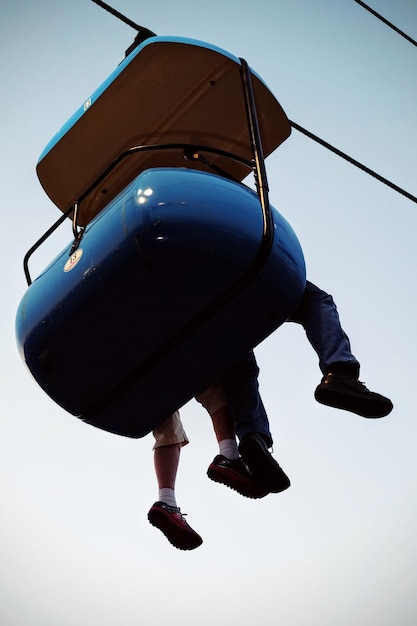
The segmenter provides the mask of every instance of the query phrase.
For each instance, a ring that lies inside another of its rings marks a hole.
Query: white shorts
[[[179,411],[177,411],[171,415],[157,428],[153,432],[155,439],[154,449],[160,447],[179,443],[183,446],[189,443],[189,441],[182,424]]]
[[[190,442],[183,427],[179,412],[177,411],[171,415],[157,428],[153,432],[155,439],[154,449],[160,447],[179,443],[183,446]],[[196,395],[196,399],[207,411],[211,415],[220,408],[227,405],[223,389],[219,383],[215,382],[200,394]]]

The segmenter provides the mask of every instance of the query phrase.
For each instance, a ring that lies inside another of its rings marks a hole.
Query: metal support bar
[[[256,186],[262,209],[264,221],[264,238],[261,245],[262,250],[262,254],[268,255],[272,244],[274,233],[274,227],[272,215],[269,202],[269,191],[261,138],[254,96],[250,69],[247,62],[240,57],[241,67],[241,72],[250,139],[252,147],[254,166],[254,173]]]
[[[49,230],[44,233],[41,238],[39,238],[35,244],[29,249],[24,258],[23,264],[25,276],[28,284],[30,286],[32,282],[28,266],[29,259],[31,256],[42,244],[65,220],[69,216],[73,210],[73,206],[61,215],[61,217],[51,226]]]
[[[247,116],[249,137],[251,143],[253,162],[251,163],[235,154],[207,146],[198,146],[186,144],[161,144],[145,146],[135,146],[127,150],[117,157],[110,165],[82,195],[75,204],[68,209],[55,223],[30,249],[26,254],[23,261],[25,277],[29,286],[32,282],[28,267],[29,258],[44,242],[65,220],[72,212],[77,211],[79,205],[121,161],[135,153],[146,151],[173,149],[182,149],[186,158],[194,153],[207,152],[227,157],[242,163],[252,170],[254,174],[256,187],[263,215],[263,236],[258,254],[247,277],[252,273],[256,273],[267,257],[270,251],[274,236],[274,226],[269,201],[269,191],[260,133],[255,103],[250,69],[246,61],[240,58],[243,93]],[[80,240],[83,232],[77,233],[76,216],[72,227],[76,242]],[[214,166],[207,161],[195,155],[196,160],[200,160],[210,167]],[[230,178],[227,173],[222,171],[222,175]]]
[[[241,163],[251,169],[252,164],[245,159],[229,152],[206,146],[199,146],[188,144],[157,144],[148,146],[144,145],[131,147],[118,156],[111,164],[84,193],[73,206],[70,207],[59,219],[30,249],[25,255],[23,264],[26,279],[29,286],[32,282],[28,267],[28,262],[30,257],[44,242],[65,220],[74,210],[73,231],[76,242],[80,237],[77,230],[76,215],[79,205],[100,183],[112,170],[126,158],[139,152],[172,149],[174,150],[183,149],[185,158],[193,158],[193,153],[206,152],[226,157]],[[234,179],[226,172],[221,170],[199,156],[194,156],[195,160],[199,160],[212,169],[224,177]]]

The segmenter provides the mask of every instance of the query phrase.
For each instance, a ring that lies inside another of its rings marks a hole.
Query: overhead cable
[[[388,26],[407,40],[414,45],[417,46],[417,41],[412,38],[382,16],[370,7],[365,3],[360,0],[353,0],[361,6]]]
[[[399,193],[403,195],[412,201],[417,203],[417,197],[411,194],[393,183],[343,152],[294,122],[290,120],[291,126],[309,138],[315,141],[324,147],[362,170]]]
[[[417,204],[417,197],[404,190],[390,181],[341,151],[296,123],[290,121],[291,126],[309,138],[315,141],[338,156],[346,160],[376,179]],[[91,0],[106,10],[116,17],[136,30],[142,35],[143,33],[143,38],[154,36],[153,32],[137,24],[101,0]],[[355,0],[357,2],[365,8],[373,13],[380,19],[386,23],[417,46],[416,42],[400,31],[386,20],[369,8],[365,3]],[[133,48],[137,42],[130,47]]]
[[[151,31],[137,24],[109,5],[101,0],[91,0],[96,4],[116,17],[140,33],[147,36],[153,36],[156,34]]]

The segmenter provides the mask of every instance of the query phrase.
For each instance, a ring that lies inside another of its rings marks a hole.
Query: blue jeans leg
[[[231,412],[235,422],[235,427],[237,435],[240,441],[244,435],[249,432],[256,432],[262,435],[269,448],[272,444],[272,437],[270,432],[269,423],[265,408],[259,393],[258,375],[259,371],[254,354],[251,352],[237,363],[223,376],[221,380]]]
[[[308,339],[319,358],[319,367],[323,373],[340,368],[348,369],[358,376],[359,372],[359,363],[352,353],[349,339],[341,326],[338,312],[332,296],[323,291],[307,280],[305,291],[301,302],[288,321],[296,322],[302,325],[305,330]]]
[[[347,370],[358,376],[360,364],[352,354],[348,337],[341,327],[339,316],[332,296],[307,281],[306,288],[301,302],[288,321],[294,322],[303,326],[308,339],[319,358],[319,364],[321,372]],[[268,446],[272,446],[272,437],[270,431],[268,418],[259,392],[258,377],[259,371],[254,354],[252,352],[243,358],[222,377],[222,383],[224,387],[228,403],[235,421],[236,433],[240,440],[248,432],[258,432],[263,436]]]

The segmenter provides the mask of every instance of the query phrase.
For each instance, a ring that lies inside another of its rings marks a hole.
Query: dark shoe
[[[265,442],[260,434],[254,432],[248,433],[243,436],[239,446],[239,451],[244,461],[248,467],[256,481],[270,492],[277,493],[286,490],[290,485],[290,481],[275,459],[271,455]]]
[[[170,506],[163,502],[155,502],[148,513],[148,519],[151,524],[162,531],[172,545],[181,550],[191,550],[196,548],[201,545],[203,541],[201,537],[189,526],[179,508]]]
[[[222,455],[217,455],[208,468],[207,474],[210,479],[218,483],[224,484],[244,496],[251,498],[261,498],[267,495],[269,492],[266,488],[257,483],[241,458],[233,460],[228,459]]]
[[[329,406],[350,411],[364,417],[371,418],[378,418],[386,416],[392,411],[393,407],[391,400],[379,394],[369,391],[365,385],[352,376],[335,374],[330,372],[323,377],[321,382],[316,389],[314,395],[316,400],[320,403]]]

